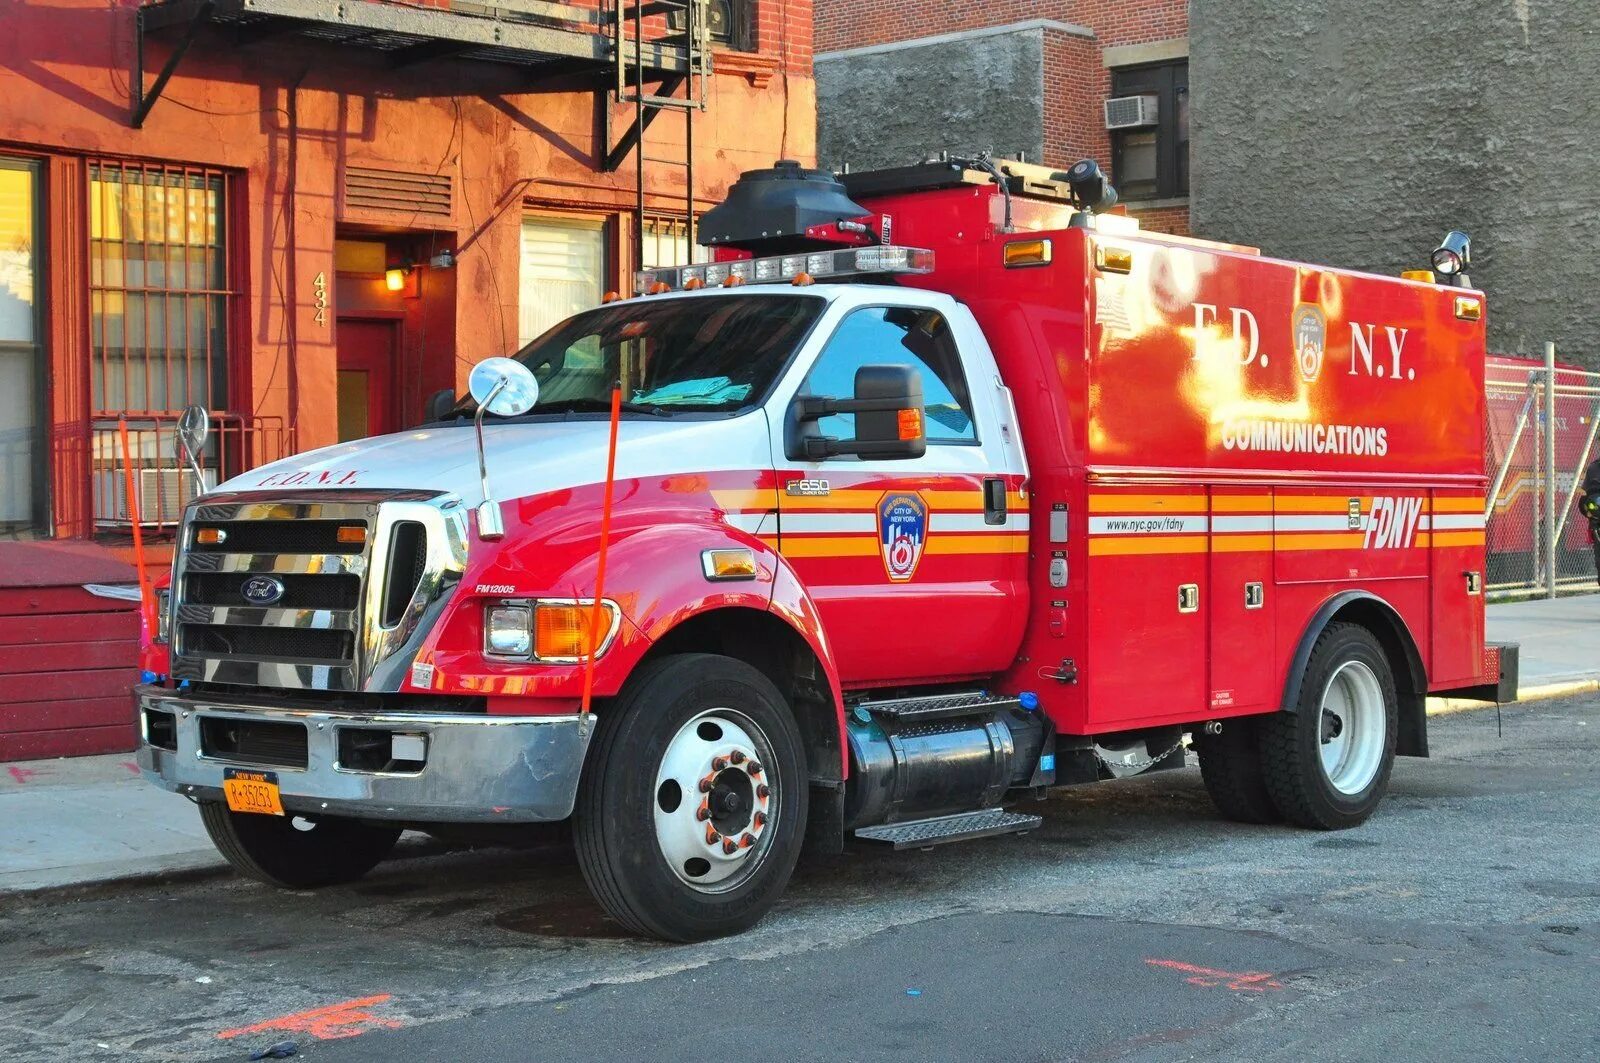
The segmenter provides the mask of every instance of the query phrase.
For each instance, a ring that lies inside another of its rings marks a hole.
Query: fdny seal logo
[[[1303,379],[1310,384],[1316,382],[1323,364],[1326,347],[1326,320],[1322,311],[1314,305],[1302,304],[1295,309],[1292,320],[1292,331],[1296,360]]]
[[[878,507],[879,534],[882,557],[888,578],[893,582],[905,582],[912,578],[920,561],[926,540],[928,521],[927,506],[918,494],[912,493],[888,493],[880,501]]]

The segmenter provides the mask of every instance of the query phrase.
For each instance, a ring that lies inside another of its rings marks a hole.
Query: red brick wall
[[[1088,27],[1102,47],[1167,40],[1187,35],[1188,0],[993,0],[983,3],[972,0],[951,0],[934,4],[909,3],[904,0],[815,0],[815,46],[818,53],[1040,19],[1046,19]]]

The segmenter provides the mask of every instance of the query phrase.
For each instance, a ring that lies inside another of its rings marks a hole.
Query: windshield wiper
[[[536,406],[528,413],[533,414],[563,412],[609,412],[611,405],[610,400],[587,397],[574,397]],[[623,401],[620,406],[621,411],[659,417],[671,416],[664,407]]]

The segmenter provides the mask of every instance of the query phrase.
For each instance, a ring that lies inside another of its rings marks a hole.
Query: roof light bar
[[[934,269],[933,251],[926,249],[898,246],[872,246],[662,268],[640,271],[634,276],[634,292],[654,294],[669,290],[692,290],[704,287],[714,287],[737,284],[791,283],[802,274],[817,279],[880,274],[926,274]]]

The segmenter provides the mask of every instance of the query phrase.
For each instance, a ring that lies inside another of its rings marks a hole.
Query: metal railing
[[[214,412],[211,417],[211,433],[202,456],[199,479],[177,456],[177,414],[141,413],[113,420],[100,418],[91,421],[91,502],[94,530],[101,534],[131,533],[136,522],[145,535],[165,535],[173,532],[185,506],[196,495],[237,474],[289,455],[293,449],[291,434],[280,419]]]
[[[1544,362],[1494,358],[1487,369],[1486,467],[1491,475],[1486,507],[1487,584],[1491,597],[1510,598],[1594,590],[1596,583],[1596,562],[1586,521],[1575,510],[1586,466],[1595,459],[1600,417],[1600,374],[1557,363],[1554,344],[1546,344]]]

